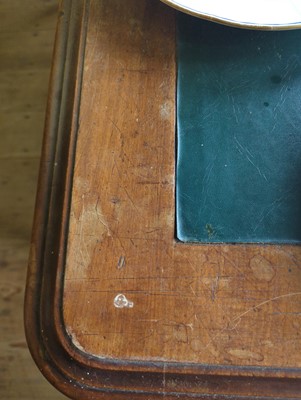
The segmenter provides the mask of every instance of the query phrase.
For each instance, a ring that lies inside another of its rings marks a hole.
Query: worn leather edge
[[[65,0],[61,5],[54,53],[45,129],[45,135],[41,163],[31,250],[28,271],[25,304],[25,331],[31,354],[42,373],[56,388],[71,398],[108,399],[164,398],[169,399],[183,398],[206,399],[210,398],[219,399],[244,399],[248,398],[267,399],[277,399],[292,398],[301,386],[300,370],[285,370],[278,368],[267,368],[231,367],[160,362],[137,362],[96,358],[83,352],[74,345],[68,336],[64,324],[62,313],[63,281],[72,177],[76,140],[84,47],[88,21],[89,0]],[[245,386],[251,388],[252,396],[247,395],[241,389]],[[172,382],[178,382],[177,387],[182,387],[181,391],[172,389]]]

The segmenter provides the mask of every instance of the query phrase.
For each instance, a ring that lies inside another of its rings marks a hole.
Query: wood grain
[[[72,398],[104,399],[197,398],[234,399],[301,398],[300,319],[301,275],[300,269],[301,253],[299,246],[193,245],[180,243],[175,240],[174,196],[175,188],[175,105],[176,79],[175,46],[175,12],[157,1],[65,1],[61,18],[48,111],[48,115],[26,298],[26,329],[31,351],[41,370],[53,384]]]

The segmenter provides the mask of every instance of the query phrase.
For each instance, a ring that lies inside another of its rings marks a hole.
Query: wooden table
[[[176,80],[175,47],[175,11],[156,0],[65,0],[61,7],[54,58],[27,285],[25,320],[28,342],[33,356],[44,375],[62,392],[75,399],[231,399],[301,399],[301,251],[299,246],[277,245],[197,245],[181,243],[175,239],[175,106]]]

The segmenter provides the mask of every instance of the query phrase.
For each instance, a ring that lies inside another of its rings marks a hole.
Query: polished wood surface
[[[29,0],[25,2],[18,0],[0,0],[0,7],[0,144],[0,398],[8,400],[57,400],[67,398],[56,390],[45,380],[36,367],[27,348],[23,325],[23,302],[34,205],[44,121],[49,77],[58,7],[57,0]]]
[[[64,304],[65,322],[73,337],[88,353],[124,359],[158,359],[216,364],[301,367],[298,312],[301,304],[301,276],[300,272],[301,252],[299,247],[251,246],[195,246],[179,243],[174,240],[174,222],[175,65],[174,14],[165,8],[147,8],[144,1],[138,7],[131,3],[122,5],[114,1],[106,6],[99,6],[98,2],[92,2],[84,69],[84,76],[70,218],[70,229],[66,267]],[[133,309],[116,309],[113,298],[120,293],[125,294],[134,304]]]
[[[301,398],[301,341],[300,337],[301,275],[301,251],[299,246],[231,245],[193,245],[180,243],[174,239],[175,145],[175,97],[176,85],[175,52],[175,12],[157,1],[66,1],[60,19],[47,122],[28,282],[26,323],[28,340],[35,360],[51,382],[73,398],[176,398],[180,396],[198,398]]]

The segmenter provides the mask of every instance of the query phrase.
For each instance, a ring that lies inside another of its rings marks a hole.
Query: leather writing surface
[[[177,52],[178,57],[177,122],[177,196],[176,201],[177,223],[177,236],[179,240],[197,242],[244,242],[291,243],[300,242],[301,234],[301,31],[262,32],[227,27],[204,21],[179,13],[178,18]]]

